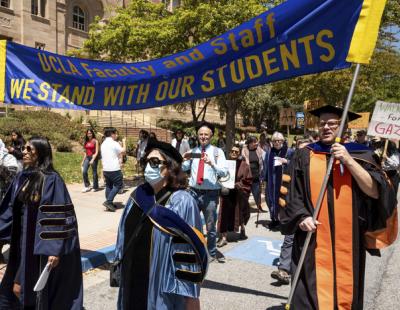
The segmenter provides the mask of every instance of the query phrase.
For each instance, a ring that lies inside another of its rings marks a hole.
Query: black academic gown
[[[81,262],[77,223],[73,205],[66,187],[61,177],[55,172],[45,174],[45,179],[43,185],[41,198],[37,205],[22,203],[18,195],[29,178],[29,172],[25,171],[17,175],[0,207],[0,214],[7,220],[11,238],[9,262],[0,286],[0,309],[19,309],[24,308],[73,310],[82,309],[83,305],[83,294]],[[48,256],[58,256],[60,260],[58,265],[51,272],[46,286],[40,294],[33,293],[33,288],[38,279],[40,274],[47,262]],[[19,301],[12,292],[14,282],[18,282],[21,286],[21,296]],[[0,227],[5,225],[0,222]]]
[[[336,160],[328,185],[321,211],[317,219],[322,222],[311,239],[297,286],[293,297],[291,309],[319,309],[323,310],[338,309],[362,309],[366,250],[374,254],[380,254],[377,248],[382,247],[376,242],[367,242],[366,234],[371,234],[373,239],[373,232],[383,229],[391,216],[397,216],[396,209],[397,202],[394,191],[387,178],[376,164],[371,151],[364,147],[350,143],[345,145],[350,154],[354,157],[378,184],[379,199],[371,198],[362,192],[349,172],[340,162]],[[298,225],[304,219],[312,215],[321,184],[326,171],[326,166],[329,159],[329,147],[320,143],[316,143],[297,151],[289,167],[292,179],[287,197],[287,206],[281,209],[280,215],[281,223],[281,229],[284,234],[295,234],[292,255],[292,270],[296,269],[307,233],[299,229]]]

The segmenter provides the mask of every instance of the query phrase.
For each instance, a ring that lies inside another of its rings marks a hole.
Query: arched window
[[[0,6],[3,7],[9,8],[10,6],[10,0],[0,0]]]
[[[73,25],[72,23],[73,28],[83,31],[86,31],[86,13],[78,6],[74,6],[73,9]]]

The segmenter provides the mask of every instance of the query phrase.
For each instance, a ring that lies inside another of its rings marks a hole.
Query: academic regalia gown
[[[290,148],[289,150],[285,144],[281,149],[277,150],[278,149],[272,148],[266,152],[265,156],[264,165],[264,179],[266,182],[265,197],[266,195],[267,205],[270,213],[270,217],[272,221],[279,221],[279,195],[280,189],[282,182],[282,175],[287,166],[286,164],[280,165],[275,165],[275,157],[285,158],[289,160],[293,152]]]
[[[396,198],[393,188],[385,175],[377,165],[370,150],[363,146],[347,143],[346,148],[356,161],[360,163],[378,185],[379,199],[374,199],[363,193],[345,166],[336,161],[334,165],[320,213],[316,219],[321,222],[311,239],[297,286],[293,297],[291,309],[319,309],[323,310],[338,309],[362,309],[366,250],[374,254],[379,254],[379,249],[389,244],[395,240],[397,233],[397,225]],[[292,160],[289,168],[292,179],[287,197],[287,206],[281,209],[281,231],[285,234],[295,234],[292,255],[292,270],[296,269],[307,233],[299,229],[298,225],[304,219],[312,215],[326,170],[330,154],[330,147],[321,143],[316,143],[298,151]]]
[[[155,196],[150,184],[146,183],[137,188],[132,194],[126,205],[119,227],[116,249],[116,258],[120,260],[123,256],[121,264],[121,279],[118,302],[118,309],[134,310],[139,309],[184,309],[184,297],[198,298],[200,289],[197,282],[201,282],[204,278],[199,271],[199,266],[193,253],[193,247],[188,244],[188,240],[194,244],[196,238],[191,237],[187,239],[188,231],[185,232],[186,240],[176,236],[171,236],[171,230],[178,233],[185,226],[181,223],[176,226],[164,221],[167,215],[185,221],[187,228],[201,230],[200,214],[195,200],[188,191],[180,190],[173,193],[163,190]],[[203,237],[200,233],[198,237],[204,241],[200,247],[195,245],[197,249],[201,250],[203,259],[207,260],[206,244]],[[134,242],[128,247],[129,241],[138,225],[142,225]],[[194,275],[199,275],[194,279],[190,277]],[[168,214],[161,214],[165,211],[169,211]],[[157,201],[157,207],[152,210]]]
[[[74,310],[83,309],[83,292],[81,262],[77,223],[73,205],[66,187],[61,177],[55,172],[45,174],[40,201],[35,205],[22,203],[19,197],[19,193],[29,179],[29,172],[25,171],[17,175],[0,207],[0,215],[12,214],[12,222],[7,215],[3,217],[8,220],[8,224],[12,223],[10,234],[11,238],[9,262],[0,286],[0,309],[17,309],[24,308]],[[58,256],[60,260],[58,265],[51,271],[46,287],[37,295],[33,288],[38,279],[40,274],[47,262],[48,256]],[[21,285],[21,296],[19,301],[13,293],[13,285],[15,281]],[[0,227],[3,224],[0,216]]]

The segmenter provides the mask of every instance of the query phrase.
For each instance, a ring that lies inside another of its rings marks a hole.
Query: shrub
[[[134,153],[136,146],[137,142],[136,140],[132,138],[128,138],[126,142],[126,149],[127,155],[132,156],[136,155]]]
[[[79,141],[79,139],[84,135],[85,127],[81,124],[71,121],[66,117],[54,112],[42,110],[43,111],[15,111],[11,112],[9,117],[0,119],[0,136],[5,136],[9,137],[12,130],[17,129],[21,132],[26,140],[30,138],[31,136],[36,135],[47,137],[53,145],[57,148],[59,147],[64,150],[71,150],[72,146],[69,140]]]
[[[59,152],[71,152],[72,150],[72,145],[70,141],[71,140],[65,139],[62,140],[57,142],[56,146],[56,150]]]

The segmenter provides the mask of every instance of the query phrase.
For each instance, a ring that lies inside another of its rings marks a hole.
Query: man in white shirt
[[[203,214],[205,219],[207,232],[207,242],[208,250],[212,260],[223,261],[223,256],[217,251],[216,244],[216,239],[217,235],[216,231],[217,211],[221,186],[217,179],[228,176],[225,154],[221,149],[210,144],[211,139],[214,133],[214,126],[208,122],[203,122],[196,128],[200,145],[183,155],[184,161],[181,168],[185,171],[191,171],[189,182],[189,186],[198,204],[199,209]]]
[[[182,155],[188,151],[191,149],[187,140],[183,138],[184,136],[183,130],[179,129],[175,132],[175,138],[172,140],[171,145],[178,150],[178,152]]]
[[[102,161],[103,169],[103,173],[106,184],[106,190],[105,192],[106,200],[103,204],[109,212],[115,212],[116,209],[113,203],[115,197],[119,191],[123,186],[123,175],[121,170],[120,161],[121,155],[124,155],[126,151],[126,137],[122,141],[122,147],[117,141],[118,137],[118,133],[116,129],[111,127],[112,128],[106,128],[104,133],[105,139],[101,146]]]

